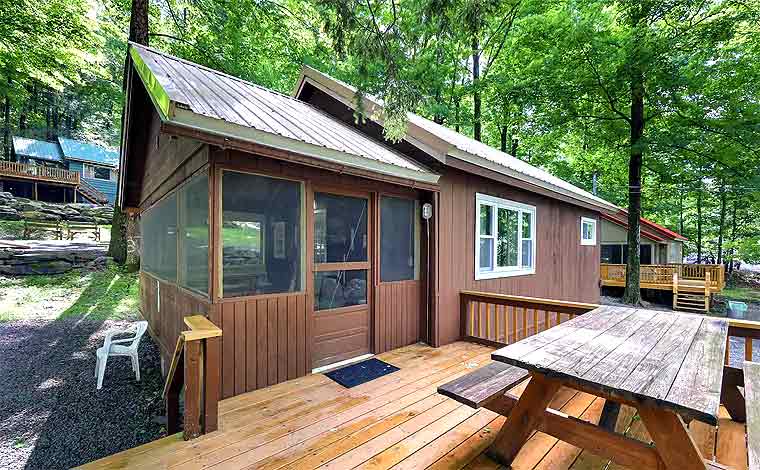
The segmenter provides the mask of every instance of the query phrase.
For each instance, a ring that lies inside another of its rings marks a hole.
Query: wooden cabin
[[[121,205],[141,219],[141,309],[166,358],[170,357],[186,316],[201,313],[222,330],[219,392],[225,398],[309,374],[314,370],[419,342],[439,347],[465,337],[459,293],[466,290],[580,302],[598,302],[600,248],[594,231],[601,213],[615,213],[619,208],[538,168],[412,113],[405,138],[396,144],[382,138],[382,102],[365,95],[363,107],[369,119],[355,122],[356,89],[306,66],[290,97],[144,46],[129,45],[128,85],[119,181]]]

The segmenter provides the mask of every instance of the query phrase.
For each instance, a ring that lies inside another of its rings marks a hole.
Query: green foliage
[[[113,266],[106,270],[93,272],[75,271],[60,275],[38,275],[19,277],[0,277],[0,288],[3,292],[0,299],[0,322],[35,317],[54,318],[79,317],[95,320],[134,318],[138,305],[138,275]]]

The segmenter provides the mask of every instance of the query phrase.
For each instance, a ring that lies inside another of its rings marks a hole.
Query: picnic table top
[[[494,352],[492,358],[551,378],[555,378],[614,399],[672,410],[680,414],[685,419],[696,419],[717,426],[725,353],[729,322],[724,319],[692,314],[611,306],[602,306],[590,312]]]

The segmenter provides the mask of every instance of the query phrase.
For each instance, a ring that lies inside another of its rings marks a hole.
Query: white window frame
[[[580,217],[580,244],[586,246],[595,246],[597,243],[597,220],[595,219],[584,217]],[[584,224],[590,224],[593,228],[593,235],[592,239],[584,239],[584,233],[583,228]]]
[[[475,241],[474,245],[475,255],[475,280],[500,278],[535,274],[537,243],[536,238],[537,212],[535,206],[508,200],[476,192],[475,211]],[[518,212],[518,241],[517,266],[499,267],[497,264],[498,212],[500,208]],[[493,239],[492,260],[493,269],[486,271],[480,269],[480,238],[488,238]],[[480,236],[480,206],[492,206],[491,235]],[[524,240],[531,240],[531,267],[522,267],[522,250]],[[522,237],[523,217],[525,213],[531,214],[531,231],[530,238]]]

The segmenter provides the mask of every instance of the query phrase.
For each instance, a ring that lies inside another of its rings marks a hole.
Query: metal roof
[[[164,121],[204,131],[209,133],[241,139],[367,170],[430,183],[437,182],[438,176],[409,158],[356,130],[310,104],[206,67],[131,42],[130,51],[133,65]]]
[[[617,206],[522,160],[411,112],[407,114],[408,122],[407,140],[414,145],[419,146],[419,135],[425,135],[430,138],[432,148],[441,142],[446,144],[445,156],[450,156],[510,177],[536,185],[552,192],[576,199],[585,203],[606,211],[618,211]],[[303,66],[301,77],[293,95],[297,96],[306,81],[355,109],[356,105],[354,97],[356,88],[308,66]],[[383,100],[365,93],[364,112],[382,125],[382,116]]]
[[[87,162],[109,166],[118,166],[119,160],[119,156],[118,151],[94,144],[86,142],[60,137],[58,139],[64,158],[68,159],[79,160]]]
[[[62,153],[57,143],[38,140],[15,136],[13,136],[12,141],[14,152],[18,155],[36,159],[57,162],[62,162]]]

